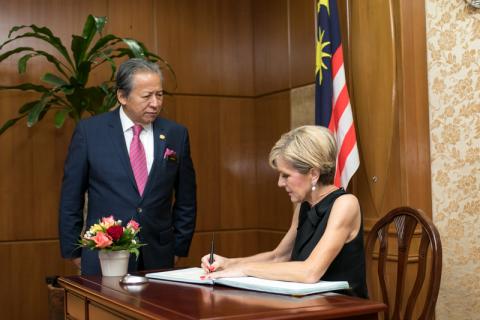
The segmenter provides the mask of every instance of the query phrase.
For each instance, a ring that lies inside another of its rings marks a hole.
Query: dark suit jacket
[[[120,119],[119,109],[81,121],[77,126],[74,132],[65,164],[60,203],[59,232],[62,257],[68,258],[82,257],[82,274],[101,274],[97,252],[78,248],[78,242],[83,225],[84,194],[88,191],[88,211],[86,222],[86,229],[103,217],[111,215],[125,223],[132,218],[139,222],[142,229],[139,234],[140,240],[148,245],[141,248],[143,261],[145,269],[166,268],[173,266],[174,255],[187,256],[195,226],[196,208],[196,189],[195,174],[190,154],[188,131],[185,127],[160,117],[153,123],[154,139],[154,159],[143,196],[139,195],[131,166]],[[176,160],[164,158],[166,148],[176,151]],[[135,258],[130,258],[129,271],[136,270]]]

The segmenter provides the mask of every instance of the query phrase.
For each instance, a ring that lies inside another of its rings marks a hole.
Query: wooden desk
[[[59,278],[58,282],[65,290],[65,319],[87,320],[122,319],[300,319],[377,319],[377,313],[385,309],[385,304],[332,293],[295,297],[249,291],[220,286],[211,286],[177,283],[153,280],[147,284],[139,286],[124,286],[119,284],[119,277],[68,276]]]

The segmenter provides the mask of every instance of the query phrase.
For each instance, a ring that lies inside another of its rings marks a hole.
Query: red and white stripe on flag
[[[333,55],[332,60],[333,86],[333,110],[329,125],[329,129],[334,133],[336,140],[338,149],[337,162],[337,168],[335,178],[335,185],[346,188],[351,178],[358,168],[360,163],[351,105],[346,84],[342,46],[340,45]]]

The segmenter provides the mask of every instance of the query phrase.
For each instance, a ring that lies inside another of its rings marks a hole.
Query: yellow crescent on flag
[[[325,6],[327,10],[328,15],[330,15],[329,0],[319,0],[317,3],[317,13],[321,10],[321,6]]]

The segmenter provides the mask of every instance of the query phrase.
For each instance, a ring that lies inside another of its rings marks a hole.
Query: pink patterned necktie
[[[148,177],[148,173],[145,151],[142,143],[140,139],[140,134],[143,129],[144,128],[140,125],[137,124],[132,127],[133,133],[133,137],[130,146],[130,160],[135,179],[137,184],[138,190],[142,197],[144,190]]]

